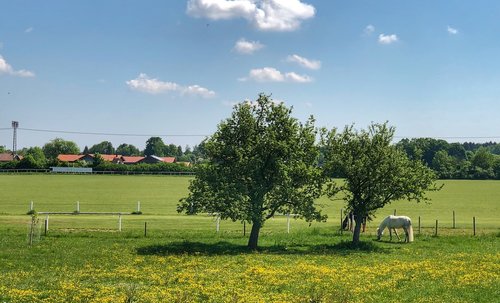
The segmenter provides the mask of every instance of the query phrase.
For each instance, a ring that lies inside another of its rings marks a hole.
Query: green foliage
[[[326,219],[316,207],[315,201],[321,194],[324,179],[317,165],[318,149],[315,143],[316,130],[312,116],[304,125],[291,116],[291,110],[282,104],[275,104],[267,95],[261,94],[255,103],[245,102],[236,105],[231,117],[219,124],[217,131],[205,141],[204,148],[208,162],[198,165],[195,178],[189,186],[190,193],[187,198],[180,200],[178,211],[190,214],[203,212],[218,213],[221,218],[252,223],[252,227],[248,247],[256,248],[260,229],[266,220],[278,213],[297,213],[308,221]]]
[[[155,155],[161,157],[165,156],[165,153],[166,147],[163,141],[160,137],[152,137],[146,141],[146,147],[144,151],[144,156]]]
[[[149,164],[143,163],[130,165],[118,164],[110,162],[104,161],[94,166],[94,171],[101,171],[128,172],[138,172],[136,173],[145,172],[192,172],[193,168],[178,164],[174,163],[163,163]]]
[[[4,153],[8,151],[7,150],[5,147],[6,146],[0,145],[0,153]]]
[[[117,154],[125,156],[140,156],[141,154],[140,150],[136,147],[134,145],[130,144],[123,143],[117,147],[116,152]]]
[[[352,243],[358,243],[360,227],[363,218],[374,214],[377,210],[394,201],[402,199],[419,202],[429,200],[425,192],[440,189],[434,185],[435,179],[434,172],[418,160],[409,159],[403,151],[392,144],[395,129],[384,124],[371,124],[367,130],[356,131],[352,126],[345,127],[342,133],[334,129],[326,134],[324,139],[325,151],[325,172],[330,175],[334,172],[338,172],[345,178],[345,182],[339,185],[334,185],[329,188],[330,197],[341,192],[349,210],[353,211],[356,219],[356,224]]]
[[[67,141],[60,138],[56,138],[56,139],[50,141],[50,142],[45,144],[42,149],[44,154],[47,159],[55,159],[60,154],[78,154],[80,150],[79,149],[75,142],[69,141]]]
[[[115,149],[110,141],[104,141],[103,142],[93,145],[88,151],[88,153],[95,154],[97,153],[102,154],[111,154],[109,155],[115,154]]]

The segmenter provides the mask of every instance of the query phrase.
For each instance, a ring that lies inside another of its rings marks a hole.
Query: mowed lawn
[[[309,224],[301,220],[290,219],[290,234],[287,234],[287,218],[282,216],[267,221],[261,233],[258,252],[246,251],[249,225],[244,236],[242,222],[221,221],[219,234],[215,230],[217,221],[207,214],[188,216],[176,212],[177,201],[186,195],[190,177],[165,176],[24,175],[0,175],[0,302],[12,303],[99,302],[390,302],[495,302],[500,295],[500,254],[499,213],[500,181],[444,181],[443,191],[432,194],[432,204],[420,204],[398,201],[381,210],[362,236],[363,246],[350,248],[350,232],[339,233],[341,201],[319,200],[329,217],[327,222]],[[123,232],[117,232],[118,216],[64,215],[51,215],[48,235],[44,235],[41,223],[33,247],[27,245],[28,216],[26,216],[31,200],[37,211],[58,211],[71,212],[76,209],[76,201],[80,201],[80,211],[105,212],[132,212],[140,201],[143,215],[122,216]],[[393,212],[413,217],[415,229],[418,216],[422,217],[423,229],[412,244],[389,242],[387,236],[380,242],[374,241],[374,231],[384,216]],[[435,219],[440,221],[439,237],[432,236]],[[477,217],[477,236],[472,236],[472,215]],[[457,214],[457,229],[451,230],[452,210]],[[147,221],[148,231],[144,236],[144,225]]]

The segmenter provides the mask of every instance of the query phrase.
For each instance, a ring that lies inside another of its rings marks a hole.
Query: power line
[[[53,130],[44,129],[26,128],[17,128],[20,130],[36,132],[59,133],[71,134],[92,135],[120,136],[137,137],[202,137],[206,137],[211,136],[206,134],[143,134],[121,133],[94,132],[75,131]],[[395,139],[405,139],[422,138],[445,139],[463,139],[461,140],[470,139],[500,139],[500,136],[419,136],[394,136]],[[9,131],[13,129],[10,127],[8,128],[0,128],[0,131]]]
[[[210,135],[198,134],[142,134],[120,133],[116,133],[94,132],[72,131],[52,130],[43,129],[23,128],[17,128],[20,130],[37,132],[56,133],[74,134],[91,135],[95,135],[118,136],[141,137],[199,137],[206,137]]]

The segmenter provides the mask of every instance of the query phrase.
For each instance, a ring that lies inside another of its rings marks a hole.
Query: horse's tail
[[[410,220],[409,226],[407,227],[408,235],[408,242],[412,242],[414,241],[413,230],[412,225]]]

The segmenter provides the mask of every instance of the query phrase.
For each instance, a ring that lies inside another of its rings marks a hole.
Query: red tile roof
[[[74,162],[81,159],[84,155],[64,154],[59,154],[57,158],[59,160],[63,162]]]
[[[142,156],[122,156],[122,157],[124,164],[132,164],[136,163],[140,161],[145,158]]]
[[[114,155],[104,154],[100,154],[101,157],[106,161],[112,162],[115,158],[119,158],[122,156],[118,155]]]
[[[175,157],[159,157],[164,161],[162,162],[170,163],[174,163],[175,161]]]

